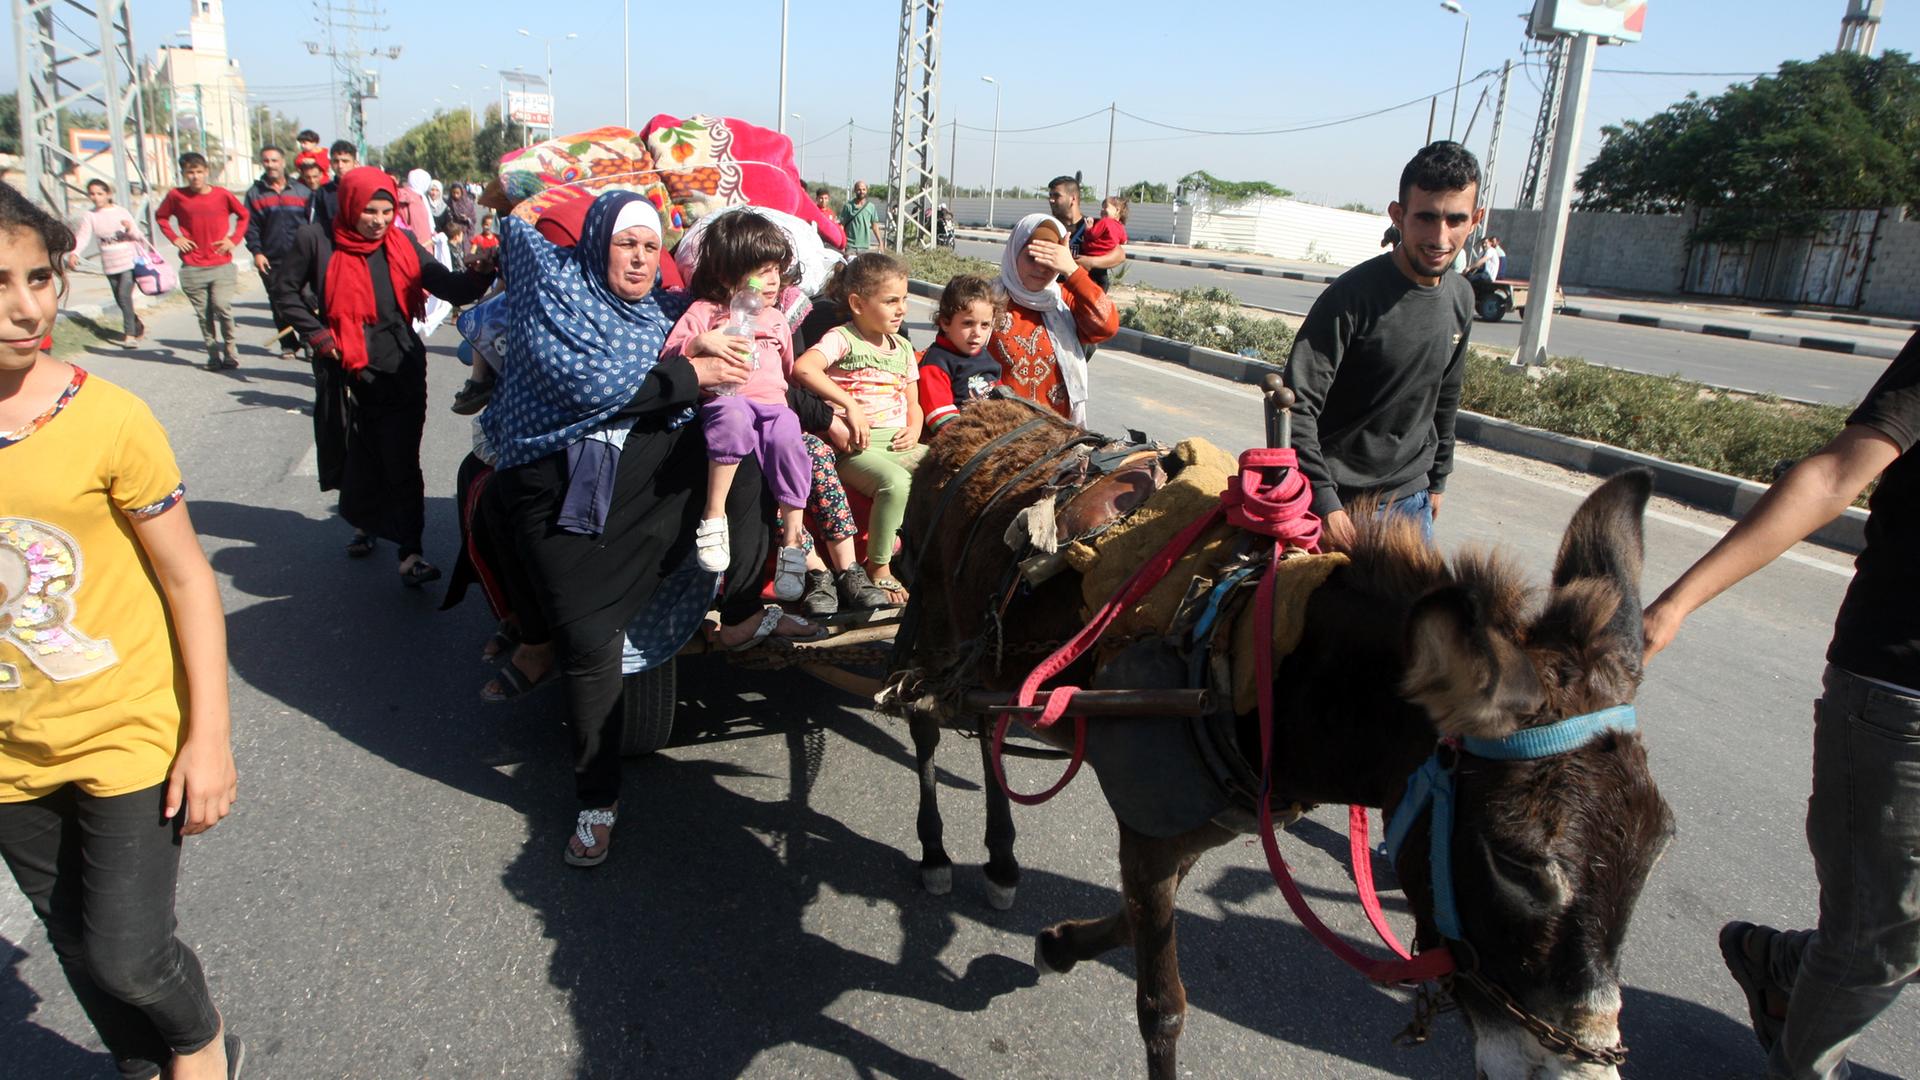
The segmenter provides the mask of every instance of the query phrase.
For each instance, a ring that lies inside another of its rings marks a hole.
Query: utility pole
[[[854,119],[850,117],[847,123],[847,149],[845,186],[850,196],[853,182],[852,173],[854,146]]]
[[[344,83],[346,94],[346,117],[336,116],[336,122],[344,122],[360,155],[365,158],[368,148],[365,136],[365,102],[378,96],[377,72],[365,67],[367,60],[381,56],[394,61],[402,54],[403,46],[397,44],[380,47],[362,45],[361,35],[384,34],[392,28],[377,22],[385,13],[374,0],[370,0],[363,6],[359,0],[316,0],[315,20],[323,30],[322,40],[303,42],[310,54],[328,56],[336,84]]]
[[[959,187],[957,183],[957,139],[959,126],[956,115],[950,122],[951,129],[948,171],[948,182],[953,198],[958,198]]]
[[[1433,141],[1433,134],[1437,112],[1437,94],[1430,99],[1430,109],[1426,135],[1423,145],[1430,145]]]
[[[945,0],[901,0],[901,23],[896,63],[890,146],[889,190],[894,206],[889,238],[893,250],[904,252],[909,245],[925,249],[935,246],[934,223],[939,189],[937,112],[940,86],[941,15]]]
[[[1507,107],[1512,61],[1508,59],[1503,67],[1493,122],[1489,150],[1483,175],[1482,205],[1490,211],[1494,204],[1498,161],[1502,134]],[[1479,228],[1479,235],[1484,237],[1488,228],[1484,219]]]
[[[781,0],[780,40],[779,59],[779,80],[777,110],[777,131],[781,134],[786,134],[787,100],[788,32],[789,20],[789,0]]]
[[[146,108],[131,32],[131,20],[127,0],[103,0],[91,6],[76,0],[13,0],[13,20],[22,165],[26,175],[26,193],[58,218],[66,219],[68,200],[67,176],[81,162],[60,140],[59,112],[77,105],[99,108],[107,117],[111,166],[118,196],[132,205],[129,182],[136,179],[147,189]],[[151,213],[155,200],[148,199],[148,235],[152,235]]]
[[[1585,33],[1574,35],[1567,61],[1567,80],[1562,104],[1564,114],[1556,118],[1551,168],[1545,191],[1545,202],[1534,247],[1528,302],[1515,362],[1527,366],[1546,362],[1553,301],[1563,260],[1565,231],[1569,215],[1573,168],[1587,105],[1587,94],[1598,38]]]
[[[1555,124],[1563,89],[1568,42],[1567,38],[1556,38],[1549,47],[1545,85],[1519,193],[1515,204],[1518,208],[1539,209],[1540,181],[1548,148],[1555,142]]]
[[[1109,135],[1107,147],[1106,167],[1103,179],[1103,186],[1099,196],[1104,200],[1112,195],[1112,182],[1111,182],[1117,103],[1110,101],[1109,116]]]

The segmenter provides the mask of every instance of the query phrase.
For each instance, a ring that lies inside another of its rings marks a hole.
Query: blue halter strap
[[[1423,813],[1431,809],[1430,836],[1430,867],[1435,925],[1446,940],[1464,940],[1454,895],[1451,851],[1455,804],[1454,772],[1458,761],[1437,751],[1409,777],[1406,793],[1388,825],[1385,846],[1389,859],[1395,861],[1410,829]],[[1540,760],[1577,750],[1610,732],[1630,732],[1636,729],[1635,707],[1625,704],[1518,731],[1499,739],[1463,738],[1458,746],[1462,752],[1488,760],[1505,761]]]

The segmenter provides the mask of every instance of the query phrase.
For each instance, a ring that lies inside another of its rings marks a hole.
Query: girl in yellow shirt
[[[237,1075],[245,1049],[224,1030],[196,956],[173,932],[181,836],[203,832],[226,816],[237,794],[230,744],[224,618],[214,578],[187,514],[183,485],[164,432],[145,405],[123,389],[40,352],[65,282],[58,266],[73,246],[72,233],[9,186],[0,183],[0,854],[43,923],[64,974],[124,1077],[213,1080]]]

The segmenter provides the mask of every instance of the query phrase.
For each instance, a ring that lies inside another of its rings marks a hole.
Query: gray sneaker
[[[874,610],[894,606],[887,592],[874,586],[862,566],[855,564],[840,574],[837,583],[840,602],[844,608],[854,610]]]

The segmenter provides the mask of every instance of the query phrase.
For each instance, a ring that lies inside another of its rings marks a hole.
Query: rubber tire
[[[1489,293],[1478,301],[1476,305],[1476,313],[1482,320],[1492,322],[1500,322],[1508,311],[1507,301],[1499,293]]]
[[[645,756],[664,748],[671,740],[677,703],[677,659],[669,658],[665,663],[642,673],[625,676],[623,680],[623,702],[624,716],[620,752],[625,757]]]

